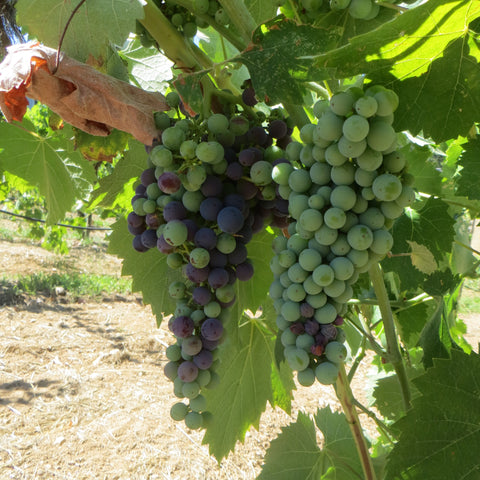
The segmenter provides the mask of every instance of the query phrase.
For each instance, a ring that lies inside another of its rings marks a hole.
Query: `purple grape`
[[[157,244],[158,237],[157,239],[157,237],[156,230],[145,230],[141,235],[141,239],[142,243],[147,249],[154,248]]]
[[[225,206],[227,206],[234,207],[243,212],[246,206],[246,203],[244,197],[238,193],[229,193],[224,197],[223,201]]]
[[[276,212],[274,213],[277,213],[283,216],[288,216],[288,200],[281,199],[277,198],[275,201],[275,205],[274,207]]]
[[[235,181],[240,180],[243,175],[243,168],[241,164],[237,162],[231,162],[227,167],[225,174],[230,179]]]
[[[228,260],[230,264],[234,265],[238,265],[246,261],[247,259],[248,254],[247,249],[245,245],[237,242],[237,245],[235,249],[232,253],[228,254]]]
[[[254,272],[254,268],[252,264],[251,263],[247,261],[237,265],[236,270],[237,278],[241,281],[246,281],[250,280],[253,276]]]
[[[172,253],[175,249],[175,247],[167,243],[163,235],[161,235],[157,240],[157,247],[160,252],[166,254]]]
[[[253,224],[252,225],[252,232],[253,234],[258,233],[264,228],[264,218],[260,215],[255,215]]]
[[[237,190],[246,200],[250,200],[256,197],[256,196],[259,191],[258,187],[256,185],[249,181],[242,179],[240,179],[237,184]]]
[[[146,226],[144,223],[142,226],[136,227],[129,225],[127,227],[130,234],[135,235],[140,235],[146,230]]]
[[[199,353],[194,356],[192,360],[193,360],[194,364],[201,370],[206,370],[210,368],[213,362],[213,357],[212,352],[206,349],[202,349]]]
[[[154,212],[156,213],[150,213],[145,216],[145,221],[146,225],[150,228],[157,229],[163,222],[161,216],[158,212]]]
[[[252,227],[248,225],[244,225],[242,229],[238,232],[237,233],[238,237],[237,238],[237,242],[240,242],[244,244],[248,244],[252,239],[253,238],[253,234]]]
[[[282,138],[277,140],[276,145],[278,147],[285,150],[288,145],[288,144],[292,142],[292,137],[291,139],[290,133],[287,132],[287,134],[286,136]],[[287,130],[289,131],[290,129]]]
[[[201,202],[200,207],[200,214],[204,219],[208,221],[215,222],[219,213],[223,207],[223,202],[219,198],[213,197],[208,197]]]
[[[145,225],[145,217],[139,215],[134,212],[130,212],[127,217],[127,222],[129,226],[135,227],[139,227]]]
[[[226,309],[234,305],[236,301],[236,297],[234,295],[234,297],[231,301],[227,302],[223,302],[219,301],[218,303],[220,304],[223,309]]]
[[[230,266],[225,267],[225,269],[227,272],[229,276],[228,284],[232,285],[236,282],[237,278],[236,275],[236,271]]]
[[[187,228],[187,241],[192,242],[193,242],[195,235],[198,230],[198,227],[194,220],[187,218],[182,220],[182,224],[183,222]]]
[[[288,217],[284,216],[273,215],[270,225],[277,228],[283,229],[288,227],[290,223]]]
[[[300,335],[304,333],[305,331],[304,324],[301,322],[294,322],[289,326],[290,331],[296,335]]]
[[[305,325],[305,332],[312,336],[316,336],[320,329],[320,326],[317,321],[313,320],[307,320],[304,325]],[[311,306],[307,304],[309,307]],[[306,304],[301,304],[304,305]]]
[[[303,318],[311,318],[314,316],[315,310],[310,304],[306,303],[302,303],[300,306],[300,312]],[[315,335],[318,331],[318,327],[315,332],[312,333],[308,332],[306,332],[312,334],[310,335]],[[318,326],[318,322],[313,322]]]
[[[339,326],[343,325],[344,321],[344,318],[339,315],[337,315],[337,316],[333,323],[334,325]]]
[[[189,262],[185,267],[185,274],[189,280],[196,284],[199,284],[203,282],[207,281],[210,270],[209,266],[202,268],[196,268]]]
[[[135,194],[143,197],[144,196],[146,195],[146,186],[142,184],[139,184],[135,189]]]
[[[223,185],[222,181],[219,176],[208,175],[201,187],[202,194],[206,197],[216,197],[221,196],[223,189]]]
[[[213,268],[221,268],[225,267],[228,263],[228,259],[227,255],[219,251],[216,248],[211,251],[210,252],[210,259],[209,266]]]
[[[228,147],[226,147],[224,153],[224,157],[228,164],[230,164],[237,161],[237,154],[234,148]]]
[[[208,340],[201,336],[203,346],[205,350],[211,351],[215,350],[218,346],[219,345],[219,341],[218,340],[212,341],[214,340]]]
[[[216,219],[218,226],[222,231],[226,233],[233,234],[237,233],[243,226],[244,222],[244,218],[242,212],[238,209],[234,207],[225,207],[219,211]]]
[[[268,142],[269,138],[263,127],[259,126],[253,126],[247,133],[247,137],[251,143],[262,146],[266,146],[267,142]]]
[[[238,158],[239,163],[243,166],[250,167],[256,162],[262,160],[263,154],[261,150],[255,147],[250,147],[243,150],[239,153]]]
[[[251,87],[246,87],[242,92],[242,99],[245,104],[246,105],[251,107],[255,106],[258,102],[256,98],[255,97],[255,90]]]
[[[158,185],[161,191],[165,193],[170,194],[177,192],[181,186],[181,181],[179,177],[173,172],[163,172],[158,179]]]
[[[210,272],[208,276],[208,282],[210,286],[214,289],[221,288],[227,284],[229,279],[229,275],[227,271],[223,268],[213,268]]]
[[[187,211],[183,204],[179,201],[174,201],[169,202],[163,209],[163,217],[166,222],[173,220],[181,220],[185,219],[187,215]]]
[[[286,136],[288,128],[286,123],[282,120],[278,119],[271,122],[268,127],[268,131],[270,136],[276,139],[280,139]]]
[[[221,322],[216,318],[207,318],[202,324],[201,329],[201,333],[203,337],[207,340],[211,340],[215,341],[220,339],[223,333],[223,326]]]
[[[324,336],[327,341],[330,341],[335,339],[337,335],[337,330],[334,324],[332,322],[331,324],[327,324],[321,325],[320,330],[321,334]]]
[[[315,335],[315,343],[319,345],[325,346],[328,342],[328,341],[322,333],[317,333],[319,334]]]
[[[185,316],[180,316],[175,318],[174,318],[171,324],[169,324],[169,328],[176,337],[182,338],[186,338],[191,336],[194,330],[194,322],[191,317]]]
[[[141,236],[142,235],[137,235],[133,238],[132,243],[132,245],[135,250],[142,253],[148,250],[148,247],[145,247],[145,246],[142,241]]]
[[[215,247],[217,240],[217,236],[215,232],[210,228],[202,227],[196,233],[194,237],[194,243],[197,247],[201,247],[211,251]]]
[[[179,378],[184,382],[192,382],[197,378],[198,374],[198,368],[193,362],[189,361],[184,361],[179,365],[177,373]]]
[[[195,302],[199,305],[204,306],[208,304],[211,300],[212,299],[212,295],[210,291],[207,287],[202,286],[198,286],[193,289],[192,293],[192,297],[194,301]]]
[[[151,184],[156,182],[155,174],[155,170],[154,168],[150,168],[143,171],[140,176],[140,180],[142,185],[146,187]]]
[[[310,351],[313,355],[321,357],[320,356],[323,354],[324,350],[325,349],[323,344],[315,344],[311,346]]]

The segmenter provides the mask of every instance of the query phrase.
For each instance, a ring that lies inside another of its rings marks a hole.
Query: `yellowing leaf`
[[[407,240],[407,242],[411,248],[411,259],[413,266],[422,272],[426,274],[432,274],[438,269],[438,265],[436,261],[432,252],[424,245],[419,244],[416,242]]]

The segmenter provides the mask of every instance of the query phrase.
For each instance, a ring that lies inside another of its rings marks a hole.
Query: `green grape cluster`
[[[288,163],[277,164],[272,171],[272,177],[278,185],[279,194],[289,202],[289,213],[293,221],[288,228],[288,235],[276,238],[273,244],[274,256],[270,265],[275,278],[270,288],[270,296],[274,301],[285,357],[292,369],[298,372],[298,382],[303,385],[311,385],[316,379],[325,384],[334,383],[338,374],[338,363],[345,358],[344,336],[340,326],[347,311],[347,302],[352,298],[354,285],[360,274],[367,271],[373,263],[381,260],[392,248],[393,238],[389,230],[393,223],[415,199],[415,192],[411,185],[412,176],[406,172],[406,160],[397,147],[397,134],[392,126],[394,116],[399,100],[396,93],[379,85],[364,90],[356,88],[334,94],[329,101],[323,100],[314,105],[313,111],[318,120],[316,124],[307,124],[300,131],[301,142],[292,142],[286,148]]]
[[[154,117],[160,133],[159,143],[149,149],[148,164],[141,176],[132,201],[132,211],[128,216],[128,228],[133,237],[133,248],[139,252],[154,250],[165,256],[168,267],[177,272],[180,278],[169,285],[168,293],[177,305],[168,323],[176,342],[167,348],[165,374],[173,383],[174,393],[181,400],[171,408],[171,417],[175,420],[184,420],[188,428],[201,428],[208,419],[208,411],[202,390],[217,385],[217,347],[224,339],[224,325],[230,308],[236,300],[235,281],[248,281],[255,271],[248,257],[247,246],[253,236],[267,225],[282,227],[288,226],[288,202],[278,196],[271,175],[274,165],[284,160],[284,151],[277,143],[288,143],[291,132],[280,111],[275,111],[267,118],[250,110],[244,112],[240,104],[231,108],[232,114],[213,113],[206,119],[183,117],[180,95],[173,91],[165,97],[172,109],[171,113],[159,112]]]

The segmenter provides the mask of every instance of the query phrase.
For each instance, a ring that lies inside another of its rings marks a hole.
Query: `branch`
[[[250,43],[253,32],[257,27],[256,23],[246,6],[244,0],[219,0],[219,2],[228,15],[232,23],[235,25],[246,44]]]

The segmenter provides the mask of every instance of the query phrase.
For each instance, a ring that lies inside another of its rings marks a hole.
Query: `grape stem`
[[[369,453],[367,443],[363,432],[355,405],[355,401],[348,379],[344,364],[342,362],[339,366],[339,374],[335,386],[336,395],[341,404],[344,413],[348,423],[358,452],[364,475],[365,480],[376,480],[376,476],[371,457]]]
[[[388,358],[395,370],[400,386],[404,405],[406,410],[411,409],[411,396],[410,387],[405,367],[399,346],[395,326],[394,319],[383,276],[383,273],[379,263],[374,263],[369,270],[369,275],[378,301],[383,323],[387,348],[386,354]]]
[[[258,26],[246,6],[244,0],[219,0],[219,2],[228,15],[230,20],[237,29],[242,38],[246,42],[247,46],[250,43],[253,32]]]
[[[377,426],[393,446],[394,442],[392,433],[387,425],[383,421],[379,419],[377,415],[362,404],[356,399],[353,399],[355,406],[364,413],[375,422]]]

